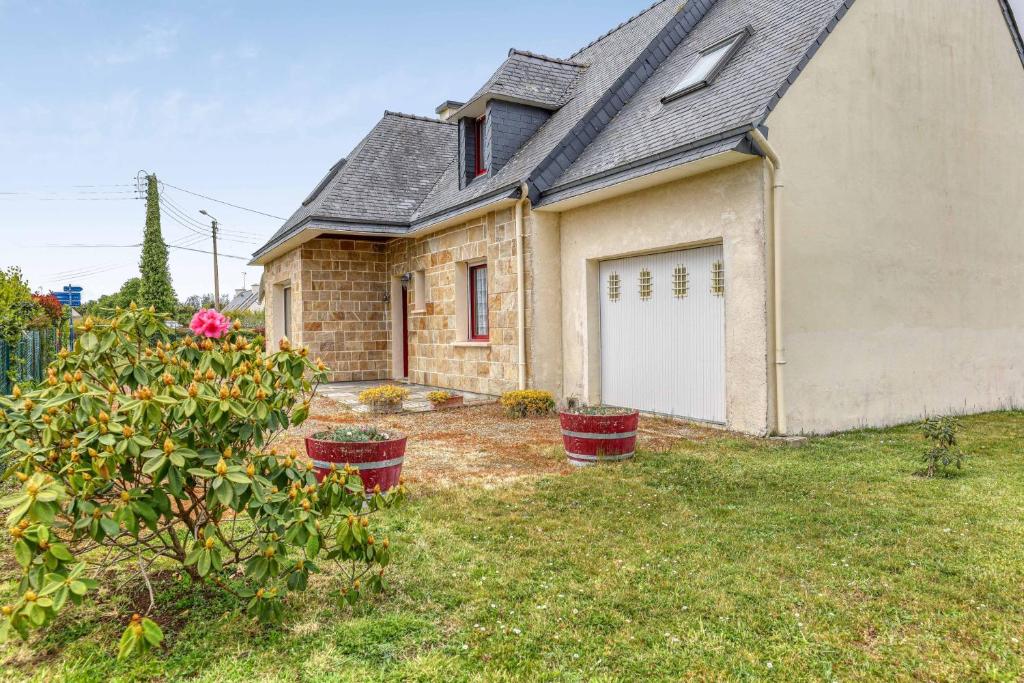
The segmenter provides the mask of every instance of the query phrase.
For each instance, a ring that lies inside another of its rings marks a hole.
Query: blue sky
[[[469,97],[500,63],[511,46],[564,57],[649,4],[648,0],[597,0],[563,3],[524,0],[514,3],[335,2],[307,3],[212,1],[170,2],[0,1],[0,77],[0,194],[0,208],[0,266],[21,265],[34,288],[56,288],[72,280],[86,287],[86,297],[113,291],[137,272],[138,249],[52,246],[87,244],[134,244],[140,240],[145,208],[129,186],[140,169],[154,172],[167,183],[279,216],[288,216],[336,160],[347,153],[387,109],[430,115],[441,100]],[[233,232],[220,251],[247,256],[259,245],[243,241],[268,237],[281,223],[168,189],[165,195],[187,215],[204,222],[197,210],[205,208]],[[172,250],[172,273],[179,296],[212,291],[211,255]],[[221,292],[241,286],[243,270],[252,284],[260,270],[228,258],[221,260]],[[187,245],[194,234],[164,215],[166,240]],[[209,249],[207,241],[192,248]]]
[[[288,216],[333,162],[346,154],[387,109],[430,115],[441,100],[468,98],[503,59],[510,46],[563,57],[648,5],[650,0],[583,0],[575,2],[447,3],[398,1],[297,3],[225,0],[127,2],[74,0],[0,0],[0,178],[0,266],[21,265],[34,288],[56,288],[72,280],[86,287],[87,298],[115,290],[137,271],[138,249],[56,246],[87,244],[134,244],[140,240],[144,206],[133,198],[131,183],[140,169],[155,172],[167,183],[279,216]],[[197,210],[205,208],[220,219],[226,233],[222,253],[248,256],[281,222],[226,207],[168,188],[166,195],[185,215],[203,221]],[[179,296],[212,291],[210,255],[172,250],[171,268]],[[244,271],[251,284],[260,270],[226,257],[221,263],[222,292],[241,286]],[[164,233],[169,242],[187,245],[199,236],[164,216]],[[1012,0],[1024,17],[1024,0]]]

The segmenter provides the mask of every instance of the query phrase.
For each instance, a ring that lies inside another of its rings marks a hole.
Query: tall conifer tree
[[[147,201],[146,220],[140,265],[141,282],[139,288],[139,299],[138,304],[146,307],[153,306],[159,313],[173,313],[177,305],[177,298],[172,285],[168,262],[168,249],[161,233],[159,195],[156,175],[148,175],[147,180]]]

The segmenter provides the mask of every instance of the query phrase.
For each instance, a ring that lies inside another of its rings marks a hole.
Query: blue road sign
[[[73,307],[80,307],[82,304],[82,294],[84,287],[69,285],[64,287],[62,292],[51,292],[62,305],[67,305]]]

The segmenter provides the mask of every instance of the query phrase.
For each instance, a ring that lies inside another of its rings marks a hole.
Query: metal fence
[[[25,331],[17,344],[11,345],[0,339],[0,394],[9,394],[15,383],[40,382],[44,379],[47,366],[52,362],[57,352],[58,341],[56,329],[44,329]]]

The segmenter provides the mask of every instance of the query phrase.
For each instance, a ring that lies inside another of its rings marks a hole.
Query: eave
[[[254,254],[248,265],[265,265],[311,240],[326,234],[337,235],[350,235],[354,237],[395,237],[404,236],[408,231],[408,225],[362,223],[330,220],[312,217],[299,224],[282,239],[271,245],[266,246]]]
[[[412,238],[425,235],[472,220],[488,213],[514,206],[516,200],[512,195],[518,186],[508,186],[488,195],[429,216],[412,224],[378,224],[360,223],[311,218],[301,223],[282,240],[261,250],[254,255],[249,265],[266,265],[308,242],[325,235],[341,235],[356,238],[388,237],[395,238]]]
[[[542,212],[557,212],[636,192],[640,190],[688,177],[705,173],[749,160],[758,155],[747,142],[746,133],[752,126],[746,126],[657,155],[619,166],[574,182],[556,186],[541,195],[533,209]]]

